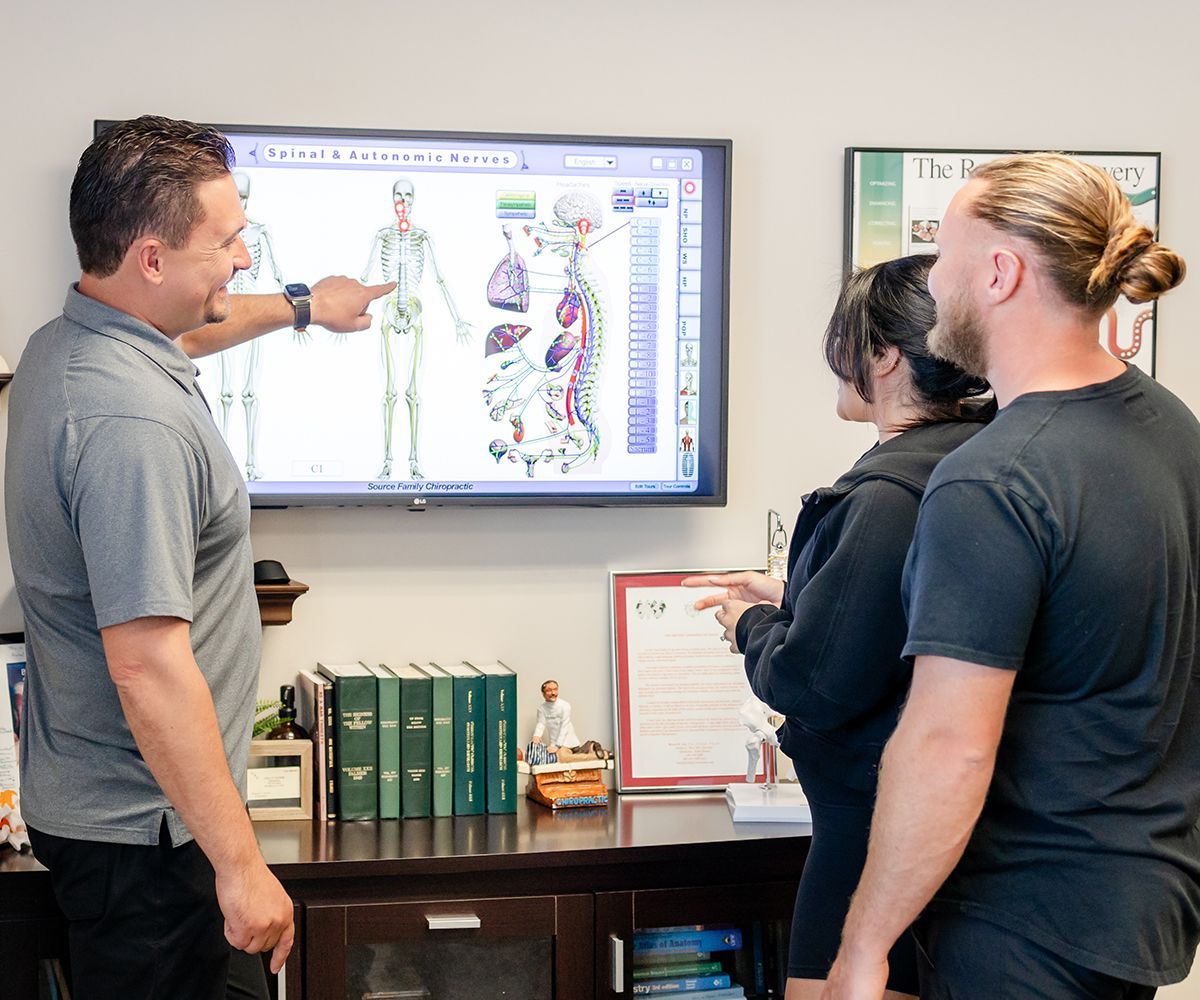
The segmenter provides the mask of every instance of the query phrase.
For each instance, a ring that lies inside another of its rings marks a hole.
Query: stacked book
[[[300,717],[313,739],[316,814],[318,819],[367,820],[516,812],[516,674],[501,662],[476,666],[465,662],[454,666],[420,665],[318,664],[316,669],[299,672]]]
[[[740,1000],[746,996],[744,987],[733,980],[731,955],[743,947],[742,932],[739,928],[691,925],[635,931],[633,939],[633,995],[638,996],[656,996],[686,994],[700,1000]]]

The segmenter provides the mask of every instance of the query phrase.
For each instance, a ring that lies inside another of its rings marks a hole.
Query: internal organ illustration
[[[533,326],[504,323],[493,327],[486,338],[485,357],[500,356],[500,366],[484,387],[483,398],[494,422],[508,421],[511,441],[493,440],[488,450],[498,463],[506,457],[511,462],[524,464],[526,475],[532,478],[538,463],[555,463],[563,474],[598,457],[601,439],[596,419],[597,388],[602,366],[606,314],[600,276],[588,253],[588,237],[602,227],[602,211],[598,202],[586,192],[570,192],[554,202],[554,221],[524,227],[525,234],[534,240],[534,258],[547,251],[563,258],[566,284],[553,310],[559,331],[544,348],[529,350],[532,343],[546,344],[546,337],[531,337]],[[558,289],[532,288],[534,293],[560,295]]]
[[[411,217],[415,191],[411,179],[397,178],[393,186],[393,204],[396,220],[376,233],[366,267],[360,279],[365,283],[369,280],[377,255],[384,281],[396,281],[396,289],[384,300],[381,323],[382,353],[385,370],[385,390],[383,401],[384,457],[379,479],[391,478],[393,455],[393,426],[397,393],[393,346],[395,338],[411,334],[408,383],[405,398],[409,420],[409,474],[412,479],[423,478],[418,457],[420,397],[418,385],[422,350],[423,308],[418,294],[427,257],[453,325],[458,343],[470,341],[471,327],[460,316],[436,260],[432,238],[427,231],[412,226]]]
[[[1143,339],[1143,327],[1147,321],[1152,321],[1154,313],[1152,309],[1139,310],[1133,321],[1130,344],[1126,347],[1121,346],[1119,334],[1119,321],[1117,312],[1115,308],[1109,308],[1105,314],[1106,326],[1106,341],[1109,352],[1121,360],[1130,360],[1138,354],[1141,348]]]
[[[222,435],[228,440],[229,416],[234,396],[234,384],[238,377],[238,355],[243,355],[244,366],[240,378],[242,385],[241,395],[245,416],[246,453],[245,471],[248,481],[260,479],[256,467],[257,418],[259,403],[255,387],[261,371],[261,338],[255,338],[245,345],[223,351],[219,355],[221,378],[219,399]],[[246,294],[260,290],[257,283],[262,264],[266,263],[278,289],[282,290],[284,284],[281,271],[276,261],[269,233],[265,226],[249,220],[241,235],[251,260],[250,268],[236,272],[227,287],[230,294]],[[250,177],[238,171],[234,176],[244,213],[249,199]]]
[[[514,250],[511,227],[505,224],[501,229],[508,244],[508,253],[496,266],[489,282],[487,296],[490,304],[502,309],[524,313],[529,310],[530,298],[528,272],[524,259]]]
[[[496,326],[489,332],[485,345],[485,357],[504,351],[516,344],[532,331],[531,327],[522,325],[505,323]]]

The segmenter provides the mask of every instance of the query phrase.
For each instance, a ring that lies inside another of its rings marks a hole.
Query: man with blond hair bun
[[[882,763],[868,857],[824,996],[877,999],[882,993],[891,943],[915,919],[924,1000],[1088,998],[1139,1000],[1188,974],[1200,933],[1200,664],[1196,654],[1200,565],[1200,424],[1178,399],[1148,376],[1105,353],[1097,341],[1098,320],[1122,293],[1135,302],[1151,301],[1183,280],[1185,263],[1137,222],[1116,183],[1103,171],[1058,154],[1008,156],[981,166],[950,204],[937,236],[941,255],[928,280],[939,314],[930,349],[991,382],[1000,410],[994,422],[943,460],[928,483],[902,585],[910,632],[903,655],[915,661],[911,695]]]

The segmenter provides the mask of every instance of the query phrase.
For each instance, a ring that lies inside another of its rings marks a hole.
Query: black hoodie
[[[911,665],[900,657],[907,630],[901,599],[901,578],[921,499],[933,469],[943,457],[982,428],[982,423],[947,422],[917,426],[871,449],[833,485],[806,495],[791,538],[787,587],[781,609],[759,604],[747,609],[735,627],[754,694],[787,718],[780,735],[782,748],[793,761],[802,784],[806,775],[873,794],[883,747],[893,731],[911,680]]]

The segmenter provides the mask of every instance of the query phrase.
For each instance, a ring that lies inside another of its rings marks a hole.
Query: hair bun
[[[1111,291],[1115,283],[1119,283],[1128,267],[1154,243],[1153,233],[1149,228],[1131,221],[1111,233],[1100,260],[1093,269],[1088,279],[1087,294],[1092,297],[1098,293],[1102,296]]]
[[[1118,274],[1120,292],[1135,304],[1152,301],[1182,282],[1186,274],[1186,265],[1183,259],[1173,251],[1151,240],[1148,247],[1144,248],[1130,259]]]

